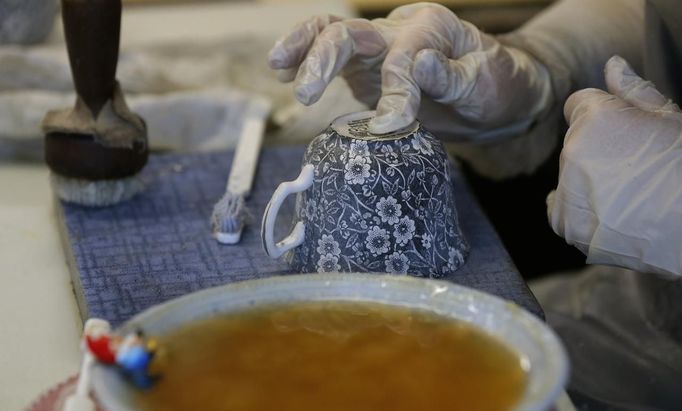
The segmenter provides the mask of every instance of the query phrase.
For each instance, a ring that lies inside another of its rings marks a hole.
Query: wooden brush
[[[128,108],[115,76],[118,58],[121,14],[121,0],[62,0],[62,15],[66,42],[77,99],[73,108],[48,112],[42,123],[45,134],[45,159],[52,172],[52,183],[58,197],[64,200],[90,206],[102,206],[114,204],[129,198],[142,189],[142,184],[136,176],[147,162],[148,154],[146,125],[143,120]]]

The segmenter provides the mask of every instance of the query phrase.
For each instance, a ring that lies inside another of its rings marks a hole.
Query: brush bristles
[[[211,222],[212,229],[214,233],[237,233],[242,227],[247,216],[243,195],[237,195],[227,192],[214,206]]]
[[[100,207],[113,205],[129,199],[144,189],[144,185],[137,175],[129,177],[123,179],[94,181],[65,177],[55,173],[50,173],[51,184],[58,198],[67,202],[93,207]]]

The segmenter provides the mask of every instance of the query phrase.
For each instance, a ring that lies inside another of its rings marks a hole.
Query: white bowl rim
[[[201,290],[175,298],[142,311],[117,328],[117,332],[123,334],[139,328],[144,324],[150,325],[182,309],[202,304],[208,301],[226,301],[228,296],[241,295],[246,302],[238,309],[225,309],[224,312],[235,312],[252,307],[256,301],[248,299],[249,294],[262,290],[286,290],[288,286],[322,286],[331,291],[344,284],[354,283],[365,286],[372,285],[405,292],[419,292],[424,304],[404,303],[397,301],[386,301],[376,298],[346,295],[335,298],[298,298],[294,294],[287,302],[318,300],[341,301],[365,301],[421,309],[438,313],[454,319],[467,322],[482,330],[480,324],[438,310],[433,304],[437,297],[453,304],[455,299],[467,299],[480,307],[491,310],[490,314],[505,316],[527,332],[529,336],[542,346],[550,365],[548,370],[541,370],[542,388],[531,396],[526,392],[514,411],[545,411],[551,408],[562,392],[569,376],[569,361],[565,350],[558,337],[544,322],[514,303],[482,291],[447,281],[412,277],[403,275],[367,273],[319,273],[283,275],[240,281]],[[134,410],[122,404],[122,399],[103,382],[105,377],[111,378],[115,371],[109,367],[97,363],[92,370],[92,386],[96,396],[106,411]],[[212,310],[188,320],[219,314],[221,310]],[[278,299],[261,304],[265,306],[278,303]],[[180,320],[172,329],[188,323]],[[529,387],[531,377],[529,373]]]

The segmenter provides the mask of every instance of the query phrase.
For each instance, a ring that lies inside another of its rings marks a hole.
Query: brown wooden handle
[[[121,12],[121,0],[62,0],[62,13],[64,30],[72,73],[76,91],[91,111],[94,117],[98,115],[105,102],[113,97],[115,86],[115,78],[119,47]]]

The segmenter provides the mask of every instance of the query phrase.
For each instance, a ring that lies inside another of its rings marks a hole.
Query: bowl
[[[566,352],[557,337],[545,323],[515,304],[482,292],[448,282],[392,275],[336,273],[281,276],[241,282],[199,291],[151,308],[134,317],[117,330],[121,335],[141,329],[148,335],[162,335],[190,322],[223,313],[229,313],[264,305],[310,301],[357,301],[381,303],[401,307],[421,309],[465,322],[496,338],[518,354],[529,376],[525,391],[515,411],[545,411],[552,407],[566,384],[569,368]],[[106,411],[135,411],[135,389],[115,369],[97,364],[92,371],[92,382],[95,395]]]

